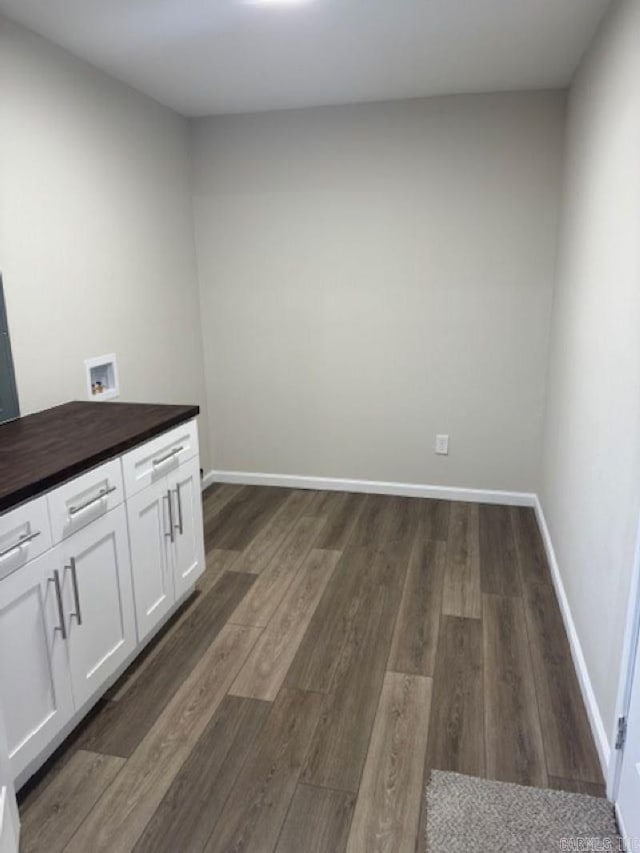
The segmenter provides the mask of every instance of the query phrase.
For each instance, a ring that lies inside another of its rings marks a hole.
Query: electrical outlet
[[[441,455],[448,455],[448,448],[449,436],[445,434],[436,435],[435,449],[435,453]]]

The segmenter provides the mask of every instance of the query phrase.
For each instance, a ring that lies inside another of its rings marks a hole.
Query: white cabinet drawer
[[[191,420],[133,449],[122,457],[124,481],[126,496],[130,497],[145,488],[157,482],[174,470],[183,462],[199,454],[196,420]]]
[[[26,503],[0,516],[0,579],[26,564],[30,560],[42,554],[51,547],[52,542],[46,498],[42,496]]]
[[[68,537],[120,504],[124,500],[121,463],[120,459],[116,458],[71,480],[53,491],[47,496],[53,541],[57,543]]]

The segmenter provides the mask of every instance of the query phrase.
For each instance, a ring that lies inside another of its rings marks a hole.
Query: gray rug
[[[485,853],[497,851],[517,851],[521,853],[540,853],[544,851],[598,850],[615,851],[620,850],[612,805],[605,799],[481,779],[450,772],[432,771],[426,794],[426,828],[428,853],[453,853],[457,851]]]

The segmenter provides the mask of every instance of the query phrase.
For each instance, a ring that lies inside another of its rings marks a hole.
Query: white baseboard
[[[202,491],[203,491],[216,482],[215,475],[216,471],[209,471],[202,476],[201,483],[201,487]]]
[[[536,497],[533,493],[466,488],[381,481],[342,479],[322,477],[275,474],[234,471],[211,470],[203,478],[203,489],[215,483],[232,483],[237,484],[275,486],[304,489],[356,492],[440,499],[456,501],[501,504],[521,506],[535,506]]]
[[[536,515],[541,532],[556,594],[558,600],[570,646],[573,662],[577,675],[605,780],[609,780],[609,769],[611,758],[611,748],[590,678],[562,579],[550,534],[539,498],[536,494],[535,505]]]

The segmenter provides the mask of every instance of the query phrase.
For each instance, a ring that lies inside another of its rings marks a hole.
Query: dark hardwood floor
[[[432,767],[529,785],[604,794],[603,781],[533,510],[404,498],[220,485],[207,491],[204,502],[207,569],[194,594],[20,795],[23,851],[250,851],[291,853],[424,850],[424,784]]]

